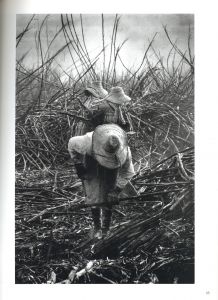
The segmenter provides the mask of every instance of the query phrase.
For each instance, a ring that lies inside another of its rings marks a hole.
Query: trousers
[[[107,197],[108,193],[112,191],[116,186],[117,177],[118,173],[118,169],[108,169],[104,167],[103,167],[94,159],[90,156],[86,155],[84,163],[87,170],[86,178],[88,178],[83,181],[84,190],[85,188],[86,202],[88,204],[93,204],[98,203],[107,202]]]

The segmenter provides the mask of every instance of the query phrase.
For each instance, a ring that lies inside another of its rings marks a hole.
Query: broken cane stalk
[[[68,206],[68,208],[80,209],[85,208],[93,207],[106,206],[108,205],[108,202],[97,203],[93,204],[84,204],[86,203],[78,204],[72,204],[68,202],[68,203],[63,204],[58,206],[47,208],[42,211],[36,215],[31,218],[27,221],[28,223],[34,221],[43,215],[49,213],[55,209],[63,207]],[[133,196],[129,197],[121,198],[117,200],[113,201],[110,202],[111,205],[119,205],[121,201],[122,202],[129,200],[144,200],[147,202],[162,202],[159,200],[154,200],[144,199],[148,196],[160,195],[168,193],[182,191],[179,189],[174,189],[172,190],[166,191],[162,191],[150,193],[145,193],[138,196]]]

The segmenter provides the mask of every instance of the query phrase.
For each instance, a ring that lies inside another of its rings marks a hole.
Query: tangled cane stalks
[[[194,58],[190,50],[190,33],[188,37],[188,53],[183,53],[171,39],[167,27],[162,28],[172,48],[165,62],[153,47],[154,37],[145,50],[141,63],[134,71],[128,69],[119,52],[126,42],[118,46],[116,42],[120,17],[115,15],[111,42],[108,48],[105,41],[105,30],[104,15],[101,16],[103,48],[95,57],[91,57],[86,47],[82,14],[79,18],[81,26],[82,39],[78,36],[73,15],[60,15],[60,28],[50,41],[47,49],[42,49],[42,34],[49,16],[45,17],[35,33],[35,38],[39,64],[31,69],[25,66],[24,60],[28,53],[24,54],[17,62],[16,109],[16,196],[15,214],[16,230],[15,236],[16,258],[16,283],[46,283],[50,284],[93,283],[194,283],[194,104]],[[85,96],[83,92],[86,82],[100,79],[107,90],[114,86],[121,86],[132,99],[125,112],[132,129],[127,133],[136,174],[132,182],[140,196],[121,199],[113,208],[113,220],[109,236],[100,241],[89,237],[91,226],[90,208],[85,205],[82,186],[76,175],[67,150],[67,144],[70,137],[74,135],[76,124],[80,121],[89,122],[89,118],[83,118]],[[61,66],[57,72],[57,59],[63,54],[69,54],[72,59],[72,73]],[[20,47],[34,20],[34,15],[29,21],[26,27],[17,37],[17,47]],[[59,49],[53,48],[53,44],[61,35],[65,42]],[[116,67],[118,60],[126,71],[121,75],[117,76]],[[149,50],[157,59],[156,64],[149,62]],[[109,49],[109,62],[106,66],[106,49]],[[64,74],[67,79],[64,83],[61,79]],[[180,57],[179,63],[175,62],[175,57]],[[98,65],[102,58],[103,66]]]
[[[189,175],[193,174],[193,147],[179,154],[182,162],[178,162],[178,154],[173,155],[154,166],[152,170],[142,172],[136,175],[133,182],[141,194],[137,199],[131,198],[121,199],[118,206],[114,207],[114,221],[109,236],[99,241],[89,237],[90,226],[91,222],[88,209],[83,206],[84,200],[80,182],[76,180],[72,170],[67,171],[60,170],[55,174],[42,174],[38,172],[28,180],[28,186],[21,185],[27,182],[25,177],[19,176],[19,185],[16,190],[16,225],[18,229],[16,236],[17,270],[17,280],[22,282],[41,283],[47,281],[51,284],[51,274],[55,275],[55,283],[103,282],[108,283],[148,282],[185,281],[186,271],[191,272],[194,260],[193,219],[194,208],[193,185],[193,178]],[[78,274],[89,262],[92,262],[91,270],[86,270]],[[42,184],[36,188],[33,182],[38,177],[39,184],[41,179]],[[163,276],[164,270],[170,274]],[[184,170],[189,177],[184,177]],[[31,262],[31,268],[27,267]],[[59,184],[55,183],[55,178]]]

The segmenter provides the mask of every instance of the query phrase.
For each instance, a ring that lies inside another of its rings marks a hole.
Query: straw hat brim
[[[93,133],[92,144],[92,152],[95,158],[101,166],[111,169],[115,169],[121,167],[125,162],[127,158],[128,152],[127,138],[125,132],[118,126],[114,124],[104,124],[106,125],[101,125],[97,127]],[[105,146],[108,140],[111,135],[115,136],[119,139],[120,145],[116,152],[114,153],[110,153],[105,150]]]
[[[107,96],[108,94],[108,92],[107,91],[103,89],[99,89],[97,90],[91,87],[86,87],[85,90],[86,91],[90,92],[94,97],[99,98],[103,98]]]
[[[106,100],[113,103],[123,105],[121,104],[126,104],[130,102],[131,100],[131,98],[129,96],[125,95],[124,95],[117,97],[113,95],[110,95],[110,94],[104,99]]]

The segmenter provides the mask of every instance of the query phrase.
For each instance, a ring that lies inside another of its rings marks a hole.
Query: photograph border
[[[12,0],[6,6],[2,20],[3,24],[1,35],[2,42],[1,63],[1,153],[1,200],[1,272],[0,276],[1,284],[0,299],[35,299],[49,297],[53,299],[58,299],[63,296],[68,297],[76,296],[82,299],[88,298],[101,299],[103,294],[105,299],[123,297],[130,299],[138,297],[151,297],[155,299],[185,299],[217,299],[218,293],[217,287],[218,277],[218,237],[217,230],[218,226],[217,215],[217,198],[218,187],[216,182],[218,165],[217,157],[218,147],[216,130],[217,126],[217,97],[216,87],[218,65],[213,56],[218,52],[217,37],[217,21],[215,1],[211,2],[209,7],[201,5],[196,1],[184,1],[180,6],[171,1],[158,2],[158,10],[154,4],[147,5],[142,1],[127,8],[126,4],[119,5],[115,2],[105,3],[103,8],[98,0],[87,4],[81,3],[77,8],[72,8],[72,1],[67,1],[55,4],[51,1],[45,2],[41,1],[17,1],[14,8]],[[15,231],[14,220],[14,180],[15,169],[14,164],[15,150],[15,59],[16,13],[60,13],[69,11],[73,13],[111,13],[115,12],[122,13],[142,13],[146,14],[153,13],[195,13],[195,37],[196,71],[195,101],[196,123],[195,128],[196,136],[195,140],[196,162],[196,178],[195,197],[196,201],[195,216],[196,233],[195,260],[195,284],[188,285],[184,284],[178,285],[96,285],[75,285],[74,288],[58,285],[52,288],[48,285],[22,285],[14,284],[15,265],[14,260],[15,255],[14,248]],[[208,55],[208,51],[213,53]]]

